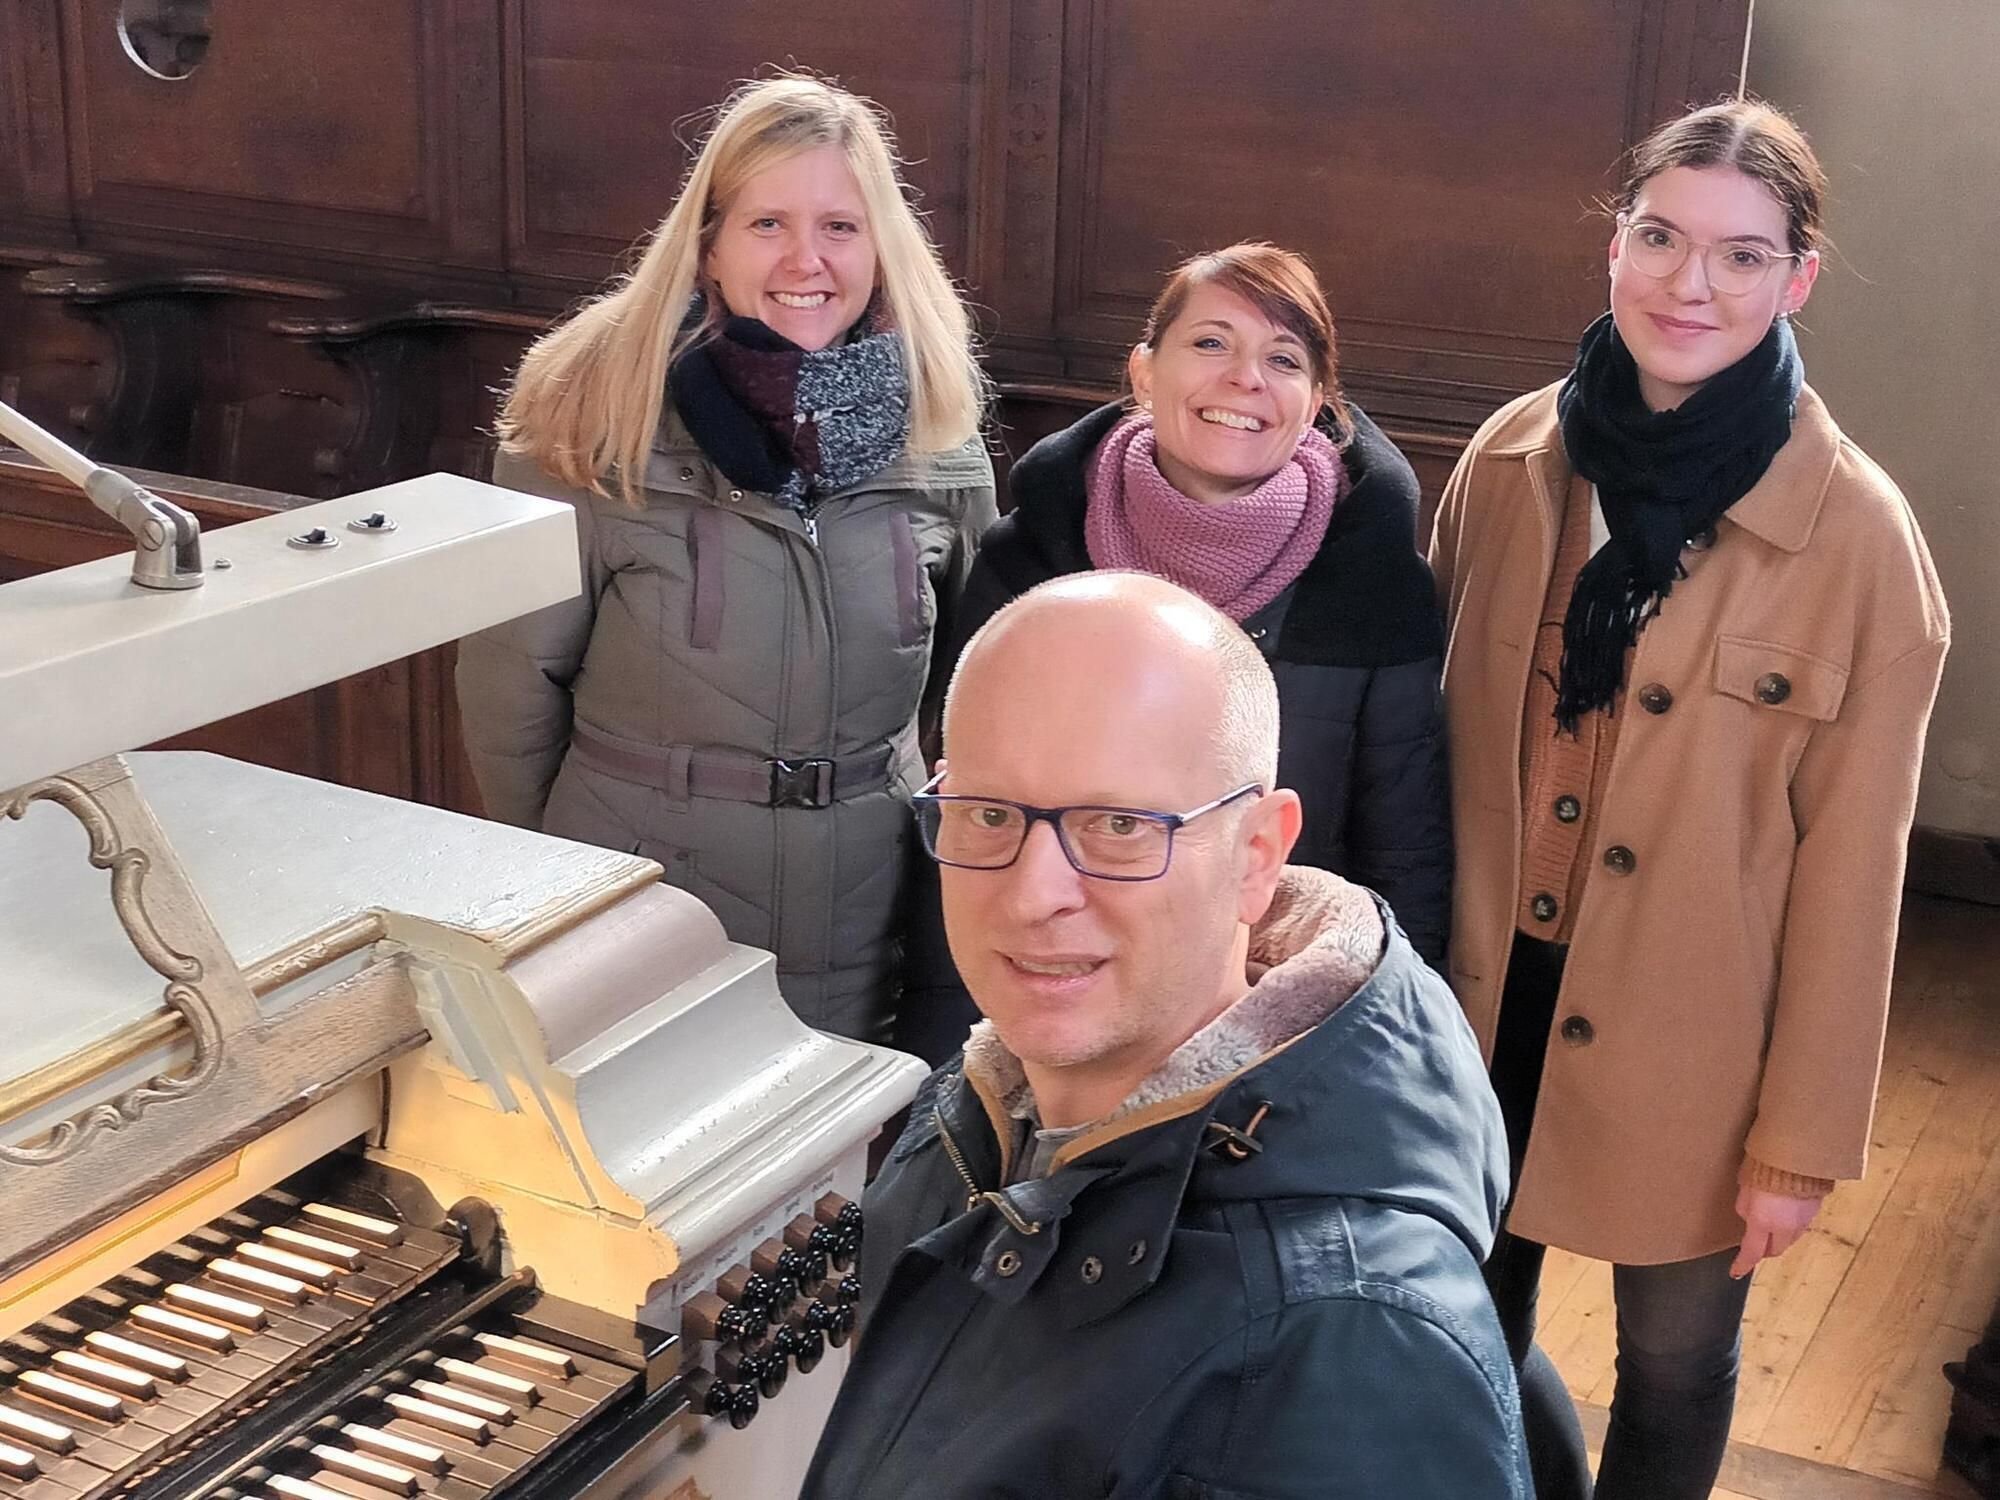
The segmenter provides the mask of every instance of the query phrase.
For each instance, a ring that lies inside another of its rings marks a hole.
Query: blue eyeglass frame
[[[947,803],[976,803],[1011,807],[1024,816],[1022,835],[1013,856],[1002,865],[970,865],[942,858],[933,847],[919,815],[920,836],[927,853],[937,864],[978,871],[1000,871],[1016,864],[1036,823],[1047,821],[1066,860],[1079,875],[1092,879],[1123,883],[1143,883],[1163,878],[1170,868],[1176,834],[1198,818],[1248,796],[1266,794],[1262,783],[1249,783],[1184,813],[1173,813],[1152,809],[1103,804],[1075,804],[1058,807],[1041,807],[999,797],[935,793],[933,789],[942,781],[945,772],[936,773],[911,799],[913,812]],[[1149,818],[1166,826],[1167,845],[1161,869],[1154,874],[1137,876],[1104,874],[1085,868],[1067,842],[1060,820],[1065,813],[1083,810],[1124,814]]]

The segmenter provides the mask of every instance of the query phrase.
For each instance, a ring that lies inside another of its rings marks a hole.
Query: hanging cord
[[[1206,1144],[1209,1149],[1236,1162],[1246,1161],[1263,1150],[1263,1143],[1255,1139],[1255,1134],[1273,1107],[1269,1101],[1261,1101],[1246,1125],[1240,1129],[1215,1119],[1208,1120],[1206,1128],[1217,1137]]]

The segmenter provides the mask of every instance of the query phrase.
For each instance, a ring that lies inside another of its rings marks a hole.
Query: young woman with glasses
[[[1635,149],[1609,248],[1610,310],[1585,332],[1569,376],[1498,411],[1475,436],[1446,489],[1430,553],[1448,616],[1447,697],[1458,857],[1449,976],[1484,1046],[1507,1121],[1516,1191],[1487,1275],[1523,1379],[1524,1412],[1542,1500],[1592,1492],[1580,1430],[1559,1377],[1532,1345],[1538,1277],[1549,1244],[1614,1263],[1618,1374],[1596,1487],[1598,1500],[1708,1496],[1728,1438],[1750,1271],[1804,1234],[1835,1181],[1862,1175],[1885,1020],[1903,865],[1925,728],[1948,641],[1946,608],[1917,524],[1893,483],[1842,433],[1804,378],[1790,325],[1820,271],[1822,171],[1802,133],[1774,108],[1741,99],[1690,112]]]
[[[1442,644],[1429,576],[1415,538],[1418,485],[1406,459],[1363,412],[1341,398],[1332,314],[1305,258],[1269,244],[1244,243],[1194,257],[1169,274],[1127,364],[1133,399],[1107,404],[1033,447],[1009,473],[1013,510],[988,533],[975,560],[955,631],[958,644],[1006,601],[1051,577],[1103,568],[1146,571],[1184,586],[1241,624],[1262,649],[1277,680],[1283,707],[1280,782],[1303,798],[1304,828],[1293,862],[1331,869],[1380,892],[1423,957],[1440,962],[1448,923],[1451,849],[1438,686]],[[902,1044],[936,1062],[954,1051],[977,1015],[955,981],[934,917],[915,927]]]

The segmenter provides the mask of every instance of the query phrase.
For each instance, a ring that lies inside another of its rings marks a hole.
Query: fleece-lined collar
[[[1269,909],[1250,934],[1250,991],[1177,1048],[1109,1114],[1066,1144],[1049,1163],[1051,1172],[1124,1135],[1194,1111],[1212,1099],[1231,1079],[1277,1052],[1330,1016],[1370,978],[1383,954],[1386,932],[1375,901],[1364,891],[1326,870],[1293,866],[1283,872]],[[964,1048],[964,1077],[984,1105],[1002,1147],[1003,1177],[1010,1171],[1014,1132],[1001,1122],[1038,1120],[1031,1087],[1020,1064],[988,1020],[975,1025]]]

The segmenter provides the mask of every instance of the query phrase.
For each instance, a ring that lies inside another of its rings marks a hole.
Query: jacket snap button
[[[1674,701],[1672,692],[1661,683],[1649,683],[1640,689],[1638,697],[1641,706],[1649,713],[1656,715],[1665,714],[1671,707]]]
[[[733,503],[740,502],[743,497],[743,491],[739,489],[731,489],[728,493],[728,499]]]
[[[1627,846],[1613,845],[1606,850],[1604,856],[1604,865],[1614,873],[1621,875],[1628,875],[1636,869],[1637,862],[1635,854]]]
[[[683,482],[692,481],[694,477],[694,469],[690,466],[682,466],[678,472],[678,476]]]
[[[1546,922],[1555,920],[1559,910],[1558,902],[1554,896],[1546,892],[1535,894],[1530,903],[1532,915],[1539,921]]]
[[[1129,1265],[1137,1265],[1143,1261],[1147,1252],[1147,1243],[1143,1238],[1134,1241],[1128,1249],[1127,1258]]]
[[[1580,1015],[1571,1015],[1563,1020],[1560,1029],[1560,1033],[1564,1041],[1570,1045],[1579,1047],[1590,1044],[1594,1039],[1594,1027],[1588,1019]]]
[[[1554,816],[1561,822],[1567,824],[1576,822],[1581,817],[1582,807],[1580,800],[1572,795],[1564,794],[1556,799],[1553,805]]]
[[[1101,1260],[1094,1255],[1085,1257],[1080,1266],[1081,1279],[1087,1284],[1095,1284],[1102,1278],[1103,1268]]]
[[[1772,672],[1759,677],[1754,687],[1755,696],[1766,705],[1778,705],[1786,701],[1791,693],[1791,683],[1783,674]]]
[[[1010,1249],[1001,1252],[996,1258],[994,1266],[996,1273],[1003,1277],[1011,1277],[1018,1272],[1022,1264],[1022,1258],[1017,1252]]]

